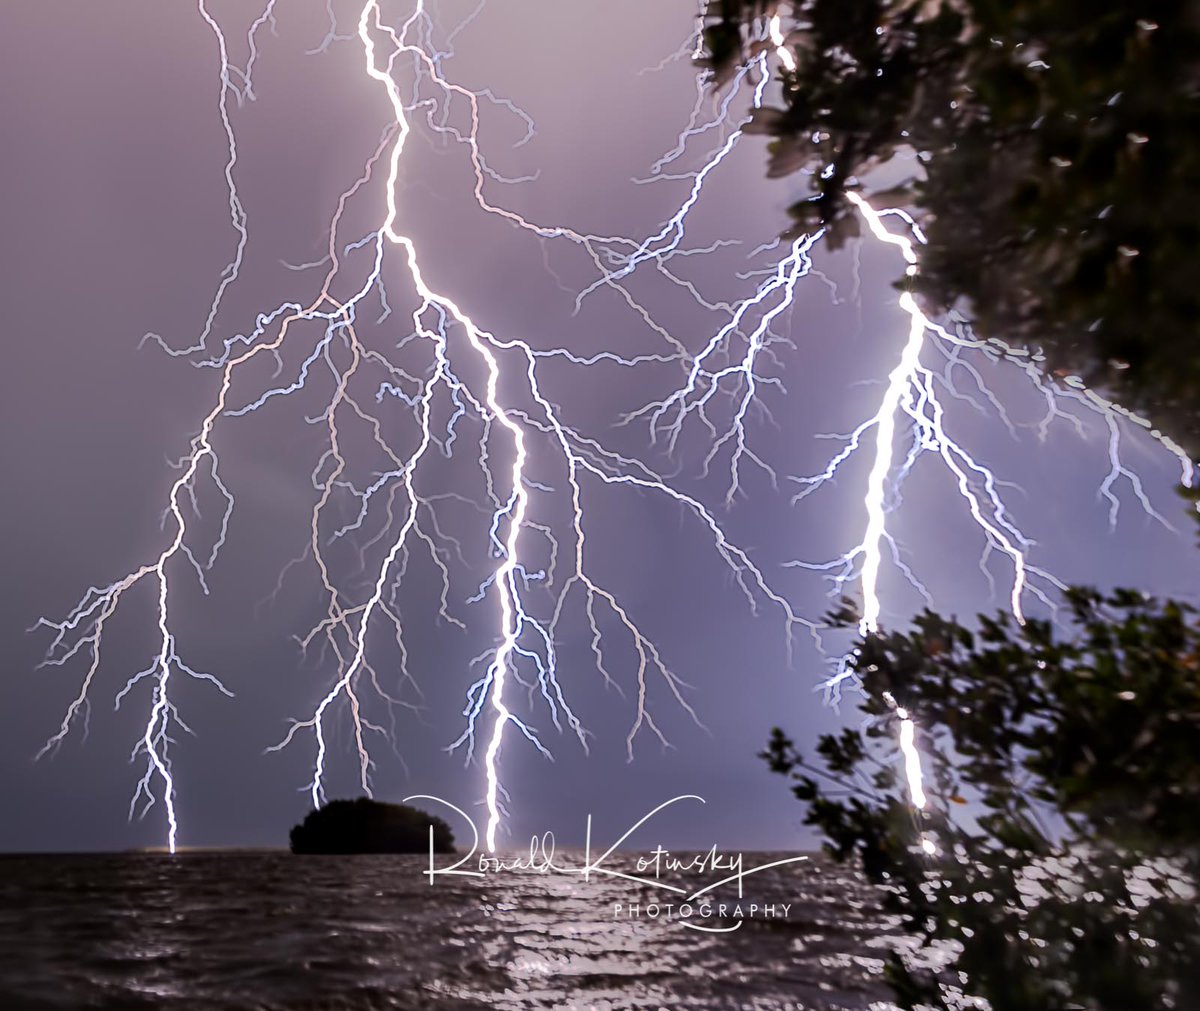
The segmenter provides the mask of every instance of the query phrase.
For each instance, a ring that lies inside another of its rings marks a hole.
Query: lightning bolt
[[[496,849],[507,813],[501,763],[506,740],[523,740],[547,758],[553,757],[531,713],[541,705],[558,733],[569,731],[586,753],[591,733],[574,710],[557,644],[575,606],[583,607],[593,672],[623,695],[612,661],[617,648],[632,657],[635,693],[625,747],[631,761],[639,734],[667,743],[651,701],[661,691],[700,725],[683,682],[616,592],[592,576],[587,499],[590,489],[615,486],[658,497],[680,510],[725,565],[751,612],[778,615],[789,655],[800,632],[822,649],[821,626],[798,612],[760,564],[728,534],[720,512],[736,506],[747,467],[759,470],[777,488],[780,476],[751,440],[751,419],[771,419],[764,394],[788,394],[774,367],[794,345],[785,329],[805,277],[834,286],[815,266],[823,231],[753,249],[750,293],[732,302],[706,297],[678,265],[731,244],[689,245],[688,220],[745,134],[737,96],[759,109],[772,79],[768,56],[795,68],[777,15],[759,26],[760,52],[740,68],[714,103],[702,78],[687,124],[639,183],[681,186],[682,196],[645,236],[597,235],[524,217],[491,196],[495,187],[533,179],[509,179],[484,157],[480,125],[492,110],[523,124],[522,145],[533,136],[533,121],[509,98],[456,85],[446,73],[457,35],[478,18],[482,3],[440,41],[428,4],[418,0],[396,28],[386,22],[379,0],[365,0],[349,36],[329,6],[329,30],[313,53],[345,41],[360,48],[365,79],[386,100],[387,122],[356,180],[339,196],[320,261],[290,265],[297,275],[325,271],[317,295],[264,310],[248,331],[217,340],[225,294],[239,280],[250,231],[237,187],[236,107],[257,99],[254,82],[260,32],[276,25],[276,0],[270,0],[246,32],[247,63],[236,67],[218,23],[199,0],[197,12],[218,43],[218,115],[229,151],[224,171],[235,246],[195,342],[177,349],[155,333],[145,339],[220,376],[219,388],[166,496],[164,549],[118,581],[90,588],[63,620],[38,622],[54,631],[45,663],[56,667],[87,657],[81,688],[43,752],[55,749],[88,714],[108,623],[133,586],[148,581],[157,591],[154,659],[120,688],[117,706],[148,682],[149,718],[133,752],[147,761],[129,810],[144,815],[161,795],[173,852],[178,830],[170,750],[174,729],[189,729],[174,705],[173,674],[200,679],[231,695],[216,676],[196,671],[179,658],[171,608],[176,570],[194,572],[203,590],[223,545],[236,500],[220,475],[216,445],[232,425],[303,395],[322,398],[319,411],[305,420],[321,433],[322,453],[311,475],[314,500],[304,552],[281,572],[277,590],[293,568],[314,568],[325,613],[298,641],[303,652],[316,645],[332,674],[309,716],[294,720],[272,753],[311,735],[315,753],[307,791],[314,806],[324,802],[330,758],[329,731],[336,713],[348,711],[361,788],[372,792],[372,736],[396,740],[395,709],[416,709],[421,681],[409,667],[400,591],[416,553],[427,555],[439,578],[438,617],[465,631],[464,608],[483,607],[493,641],[471,664],[482,672],[465,689],[462,732],[447,748],[483,765],[487,849]],[[1046,400],[1040,436],[1056,421],[1083,427],[1069,403],[1104,419],[1110,470],[1097,492],[1115,523],[1122,481],[1146,510],[1157,516],[1137,473],[1122,460],[1122,436],[1131,425],[1177,456],[1185,484],[1194,476],[1185,453],[1145,422],[1070,378],[1052,386],[1041,374],[1038,356],[929,319],[905,291],[897,301],[910,326],[876,412],[856,428],[820,474],[795,478],[797,503],[829,484],[852,455],[870,453],[863,538],[833,561],[783,563],[822,573],[839,590],[856,581],[863,599],[861,633],[876,631],[882,609],[880,579],[888,560],[920,591],[925,590],[887,526],[905,482],[922,454],[941,460],[983,539],[982,572],[995,552],[1011,567],[1010,607],[1020,621],[1028,596],[1050,607],[1061,581],[1029,560],[1030,544],[1004,501],[1004,482],[954,438],[942,396],[978,403],[951,381],[964,374],[1002,422],[1012,425],[975,361],[1020,368]],[[477,208],[527,236],[582,252],[589,280],[568,289],[576,312],[601,291],[618,298],[654,342],[636,354],[539,344],[489,330],[428,276],[419,243],[402,225],[403,158],[416,129],[425,128],[469,160]],[[549,390],[547,365],[575,370],[677,369],[678,385],[615,421],[647,427],[648,445],[678,467],[669,474],[574,427]],[[649,270],[719,319],[694,350],[634,295],[631,281]],[[900,209],[878,210],[855,191],[847,195],[875,241],[899,251],[909,278],[918,270],[919,227]],[[705,450],[695,463],[701,480],[719,468],[724,476],[719,507],[710,506],[682,480],[690,431],[699,427]],[[914,807],[925,807],[915,726],[906,710],[891,698]],[[477,495],[445,490],[437,468],[468,453]],[[345,236],[355,209],[382,188],[384,209],[367,231]],[[382,670],[374,640],[386,631],[400,658],[391,672]],[[844,657],[825,686],[832,697],[857,673]],[[473,539],[452,531],[455,510],[479,517]],[[375,336],[386,321],[402,320],[404,334],[381,342]],[[200,522],[205,495],[221,502],[217,522]],[[452,565],[471,570],[473,593],[463,596]],[[700,32],[661,65],[699,51]],[[473,546],[488,553],[480,572],[466,559]],[[372,716],[380,704],[391,717],[390,729]],[[906,424],[911,442],[902,457],[896,451]],[[900,218],[907,231],[889,231],[887,218]],[[682,167],[700,145],[699,168]]]
[[[859,577],[863,603],[859,627],[860,636],[877,632],[881,610],[879,583],[885,541],[895,547],[887,529],[887,481],[897,470],[895,462],[896,422],[901,410],[912,419],[917,434],[912,451],[900,469],[897,485],[911,468],[917,454],[927,450],[938,454],[951,474],[973,520],[983,532],[986,546],[981,568],[994,547],[1011,560],[1013,572],[1009,603],[1017,623],[1025,624],[1023,597],[1030,590],[1053,610],[1053,604],[1046,593],[1029,583],[1030,575],[1040,576],[1061,591],[1066,588],[1055,576],[1029,564],[1025,554],[1031,543],[1011,521],[993,472],[971,455],[945,431],[945,412],[937,396],[932,371],[920,362],[930,336],[957,345],[982,346],[983,342],[959,340],[923,313],[910,290],[903,290],[897,306],[910,318],[909,331],[898,362],[887,377],[884,395],[875,415],[855,430],[842,453],[835,457],[822,475],[801,479],[801,497],[832,478],[841,464],[858,448],[867,429],[875,428],[874,452],[864,498],[867,521],[862,542],[834,562],[809,568],[841,570],[835,581],[840,588],[852,571],[855,558],[862,556]],[[1086,406],[1099,410],[1110,433],[1108,444],[1111,468],[1098,493],[1110,503],[1110,523],[1115,526],[1119,503],[1111,488],[1120,477],[1126,478],[1147,514],[1168,525],[1151,504],[1137,475],[1122,464],[1117,416],[1122,415],[1149,431],[1180,462],[1182,483],[1189,487],[1193,478],[1192,462],[1178,445],[1153,428],[1147,420],[1088,390],[1077,377],[1069,377],[1069,387]],[[920,263],[912,238],[889,231],[882,221],[888,214],[901,217],[919,243],[925,239],[914,219],[897,207],[878,212],[860,193],[850,189],[844,194],[878,241],[901,250],[908,280],[916,276]],[[914,723],[906,709],[887,692],[883,696],[899,720],[899,740],[911,802],[918,812],[927,804]],[[997,340],[993,346],[1024,368],[1046,393],[1049,412],[1042,428],[1057,411],[1055,394],[1037,373],[1028,355]],[[770,16],[767,31],[775,53],[786,71],[795,71],[796,62],[782,31],[780,14]],[[843,680],[855,676],[849,658],[843,658],[835,675],[826,682],[826,691],[836,695]],[[936,852],[936,843],[926,834],[921,841],[926,854]],[[898,565],[920,591],[924,589],[901,561]],[[988,394],[1001,419],[1009,422],[1001,404]],[[970,372],[987,394],[977,371]]]

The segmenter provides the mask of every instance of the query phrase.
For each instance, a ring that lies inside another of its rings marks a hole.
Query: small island
[[[455,853],[451,830],[443,820],[408,805],[384,803],[363,797],[352,800],[335,800],[309,813],[301,823],[293,827],[290,833],[291,851],[297,854],[407,854],[428,852],[431,828],[434,852]]]

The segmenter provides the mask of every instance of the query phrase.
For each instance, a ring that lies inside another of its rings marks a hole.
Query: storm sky
[[[130,824],[126,811],[145,759],[128,760],[147,718],[149,683],[138,684],[115,712],[116,692],[154,654],[154,594],[148,583],[129,593],[108,629],[89,711],[54,754],[33,760],[78,691],[87,660],[36,670],[50,637],[37,618],[63,619],[89,586],[103,586],[158,555],[172,470],[213,402],[219,375],[139,340],[152,331],[176,349],[194,344],[238,237],[230,224],[217,40],[192,3],[47,4],[27,0],[8,8],[0,45],[5,212],[3,419],[4,514],[3,697],[0,714],[0,850],[91,850],[162,844],[162,804]],[[755,756],[776,724],[805,745],[843,720],[813,691],[828,667],[801,629],[790,664],[782,612],[761,597],[754,615],[696,516],[661,494],[592,482],[584,487],[591,572],[613,591],[682,681],[700,728],[651,676],[648,708],[673,747],[642,731],[628,763],[624,742],[635,715],[635,653],[612,620],[604,623],[612,687],[597,672],[580,608],[560,626],[559,681],[590,735],[588,755],[524,690],[513,696],[556,758],[551,763],[510,730],[502,754],[510,843],[549,829],[564,843],[581,841],[588,812],[605,839],[673,795],[700,794],[708,803],[662,819],[646,839],[671,845],[771,848],[811,845],[798,804]],[[172,749],[182,845],[277,846],[307,809],[314,743],[303,733],[283,752],[263,754],[329,690],[333,658],[295,644],[326,609],[311,558],[279,574],[305,547],[324,435],[319,416],[333,388],[327,371],[295,395],[219,423],[213,439],[236,507],[205,596],[185,562],[169,570],[178,648],[195,669],[216,673],[235,697],[180,677],[175,699],[194,736],[177,731]],[[866,239],[835,252],[818,245],[792,308],[777,320],[768,383],[748,418],[749,443],[780,481],[751,463],[729,507],[727,454],[701,473],[713,438],[693,419],[671,456],[625,415],[679,386],[679,364],[637,368],[542,359],[543,391],[577,432],[654,468],[707,507],[798,613],[819,619],[829,605],[827,581],[786,561],[833,559],[862,538],[867,457],[853,459],[833,484],[792,506],[793,476],[818,473],[841,444],[819,436],[850,431],[875,410],[908,328],[891,285],[903,267],[895,251]],[[680,52],[693,28],[694,2],[492,0],[435,5],[441,71],[458,85],[515,102],[537,129],[499,101],[482,102],[480,141],[491,169],[518,182],[487,182],[487,199],[539,222],[639,240],[656,232],[687,195],[691,178],[638,182],[676,144],[697,100],[696,73]],[[391,120],[382,87],[366,77],[358,38],[329,40],[324,4],[278,4],[277,29],[259,32],[253,102],[227,101],[239,148],[235,177],[250,232],[244,262],[215,319],[211,347],[253,328],[258,313],[315,297],[324,272],[286,268],[321,259],[337,198],[354,183]],[[1124,477],[1115,528],[1098,490],[1110,469],[1108,425],[1066,403],[1083,428],[1060,418],[1039,435],[1046,400],[1017,369],[969,358],[1009,414],[1010,428],[963,368],[951,373],[964,398],[943,394],[956,438],[994,469],[1035,563],[1063,580],[1194,596],[1193,534],[1172,491],[1179,463],[1123,422],[1121,452],[1174,532],[1145,514]],[[670,349],[613,291],[599,291],[574,314],[574,294],[597,278],[595,265],[569,240],[539,238],[479,209],[466,149],[435,127],[466,124],[463,107],[418,106],[402,163],[398,227],[415,240],[426,281],[499,338],[520,337],[536,349],[654,355]],[[376,797],[435,794],[479,813],[482,769],[445,749],[461,732],[471,659],[496,643],[495,600],[468,603],[489,571],[488,516],[452,499],[443,523],[464,554],[451,565],[450,609],[468,629],[438,621],[439,572],[416,550],[398,595],[414,685],[402,685],[384,634],[377,667],[414,708],[396,711],[395,746],[373,739]],[[669,261],[675,279],[648,263],[626,285],[651,316],[694,353],[729,319],[721,305],[750,296],[783,249],[754,252],[781,232],[804,179],[766,181],[764,141],[748,136],[710,177],[688,221],[685,247],[702,251]],[[1012,568],[993,552],[987,580],[978,566],[984,539],[933,456],[918,460],[889,525],[938,608],[961,617],[1004,606]],[[362,340],[418,368],[419,348],[394,349],[412,328],[413,283],[396,249],[383,268],[393,315],[368,298]],[[424,492],[484,501],[475,429],[467,419],[451,456],[430,469]],[[533,518],[565,534],[565,469],[532,443],[530,477],[539,484]],[[347,711],[330,714],[329,797],[357,793]],[[368,235],[383,213],[383,175],[374,176],[342,221],[341,244]],[[208,5],[242,68],[255,9],[228,0]],[[884,565],[884,624],[900,627],[923,602],[892,565]],[[379,406],[398,451],[414,445],[413,413],[395,398]],[[341,546],[330,549],[346,592],[363,600],[370,578]],[[722,137],[698,135],[662,174],[695,172]],[[501,399],[528,410],[519,356],[502,357]],[[282,359],[288,383],[321,335],[310,326]],[[202,494],[198,542],[207,554],[220,501]],[[233,388],[238,407],[274,384],[268,367]],[[359,431],[355,480],[364,485],[380,467]],[[338,31],[352,34],[358,8],[335,1]],[[402,23],[409,5],[384,4],[389,22]],[[531,570],[546,565],[544,546],[531,547]],[[346,521],[355,511],[345,497],[331,508]],[[358,392],[372,405],[377,373]],[[346,274],[362,280],[369,251]],[[682,280],[716,307],[702,308]]]

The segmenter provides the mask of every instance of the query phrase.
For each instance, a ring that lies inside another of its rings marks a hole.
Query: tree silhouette
[[[1195,456],[1200,452],[1200,355],[1195,354],[1200,316],[1200,7],[1196,0],[1114,0],[1100,5],[1073,0],[710,0],[707,7],[707,62],[720,80],[761,48],[763,17],[779,13],[797,67],[783,76],[782,106],[758,111],[750,128],[771,135],[769,175],[807,172],[812,192],[791,209],[798,230],[828,224],[836,237],[856,225],[843,197],[847,188],[862,186],[863,175],[904,149],[915,154],[915,178],[878,200],[915,206],[927,238],[915,290],[934,308],[963,307],[986,335],[1046,351],[1049,369],[1077,374],[1131,408],[1143,411]]]
[[[958,948],[949,970],[966,973],[968,993],[988,999],[994,1011],[1159,1011],[1200,1008],[1200,708],[1200,623],[1187,605],[1156,601],[1130,591],[1069,591],[1070,635],[1062,638],[1049,623],[1033,620],[1016,629],[1007,617],[979,618],[978,632],[925,611],[912,632],[870,635],[859,643],[852,667],[868,688],[859,706],[866,725],[819,739],[819,765],[809,765],[778,728],[762,756],[808,806],[806,823],[821,829],[835,858],[860,860],[868,878],[885,889],[887,905],[925,942]],[[901,1007],[952,1007],[953,975],[925,971],[895,954],[887,969]],[[897,716],[884,693],[906,709],[916,726],[929,805],[917,813],[897,773]]]

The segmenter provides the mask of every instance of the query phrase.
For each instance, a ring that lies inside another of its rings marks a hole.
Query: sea
[[[880,909],[877,896],[853,871],[818,855],[795,861],[796,854],[744,853],[742,883],[728,882],[687,901],[702,886],[729,876],[728,870],[638,866],[644,854],[615,853],[604,862],[606,873],[578,874],[582,853],[555,853],[556,871],[543,866],[491,869],[482,877],[438,873],[430,882],[428,856],[297,856],[284,851],[206,851],[202,852],[0,856],[0,1010],[105,1009],[324,1011],[387,1009],[732,1009],[752,1011],[894,1011],[880,975],[889,950],[907,942]],[[449,868],[454,858],[437,857],[437,868]]]

